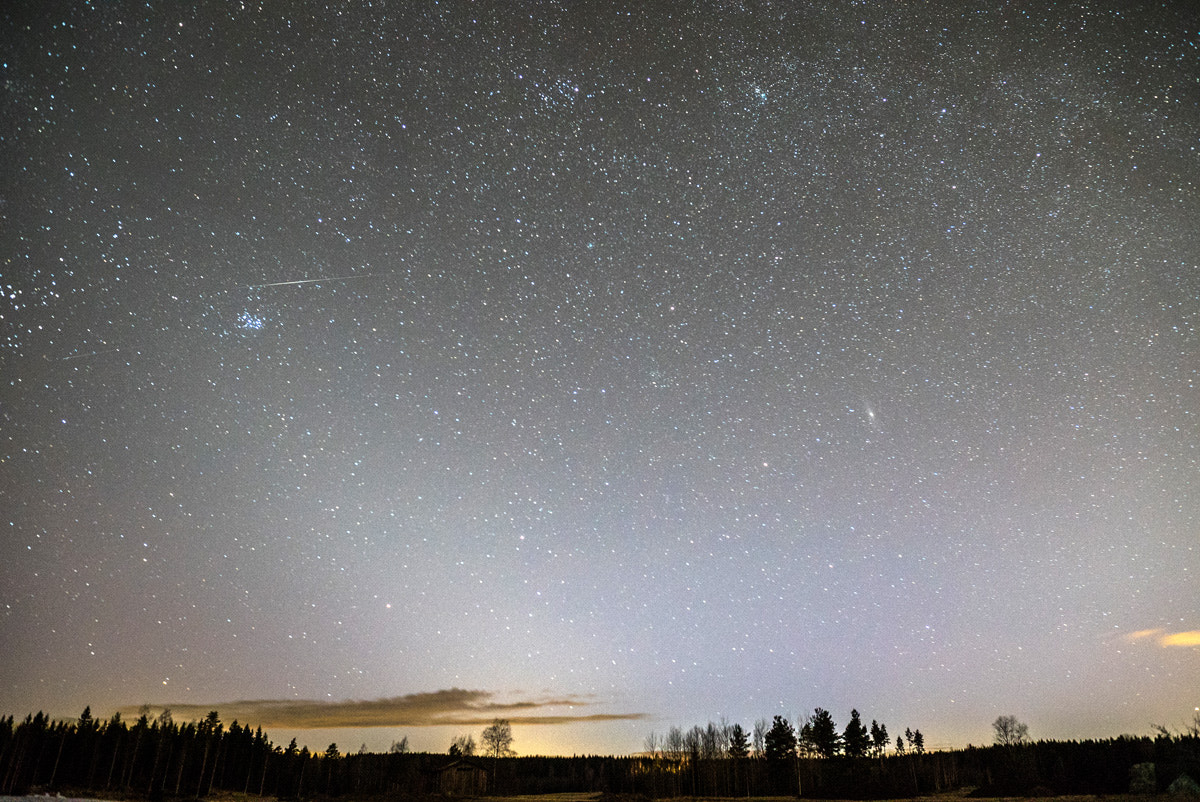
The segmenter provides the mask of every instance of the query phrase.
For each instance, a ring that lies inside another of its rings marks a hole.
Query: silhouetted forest
[[[130,725],[118,715],[97,721],[87,709],[77,720],[51,720],[41,712],[16,723],[13,717],[0,718],[0,795],[41,791],[166,798],[198,798],[222,791],[292,799],[319,796],[427,795],[445,792],[447,770],[472,772],[483,791],[505,795],[595,791],[651,797],[796,795],[848,799],[894,798],[971,787],[986,795],[1103,794],[1163,791],[1183,773],[1200,779],[1200,732],[1171,733],[1161,729],[1156,737],[1120,737],[1106,740],[1029,742],[926,753],[920,732],[908,730],[893,743],[882,725],[863,726],[856,715],[841,733],[818,710],[796,732],[785,719],[759,724],[751,735],[737,725],[710,725],[648,737],[645,754],[625,757],[504,757],[497,759],[408,752],[342,754],[335,743],[316,755],[295,745],[277,746],[260,730],[234,722],[224,725],[215,711],[199,722],[176,723],[167,712],[153,719],[144,714]]]

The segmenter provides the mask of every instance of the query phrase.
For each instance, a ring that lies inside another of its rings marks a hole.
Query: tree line
[[[1200,721],[1179,733],[1159,727],[1155,735],[1084,741],[1031,741],[1027,727],[1012,717],[997,718],[993,746],[927,752],[921,730],[907,728],[893,739],[885,725],[873,720],[869,726],[855,710],[844,727],[838,727],[829,712],[819,708],[794,725],[781,715],[755,723],[751,729],[722,722],[648,735],[643,753],[630,756],[516,757],[509,724],[499,720],[483,732],[478,755],[473,735],[456,737],[449,754],[410,752],[404,739],[386,753],[343,752],[335,742],[317,754],[295,744],[276,746],[262,730],[234,721],[226,725],[215,710],[199,721],[178,723],[167,710],[154,717],[146,710],[130,723],[117,714],[101,721],[87,709],[75,720],[52,720],[40,711],[18,722],[12,716],[0,717],[0,795],[66,791],[99,795],[142,796],[151,799],[198,799],[221,791],[289,799],[346,795],[427,795],[439,793],[439,772],[458,761],[486,775],[489,793],[508,795],[574,792],[636,794],[650,798],[781,795],[849,799],[896,798],[976,786],[994,795],[1146,792],[1165,789],[1183,773],[1200,779]]]
[[[18,722],[12,716],[0,717],[0,795],[19,795],[35,792],[61,792],[152,799],[196,799],[229,792],[285,799],[298,799],[325,796],[429,796],[441,793],[441,771],[457,761],[470,760],[488,776],[488,789],[503,794],[554,793],[589,790],[635,791],[629,759],[616,757],[514,757],[511,726],[499,719],[481,733],[482,755],[477,755],[474,736],[457,737],[447,755],[408,751],[407,737],[395,742],[387,753],[369,753],[365,746],[348,754],[333,742],[323,752],[313,752],[292,740],[286,747],[274,744],[262,730],[234,721],[226,726],[216,710],[197,722],[176,722],[168,709],[153,717],[147,708],[131,723],[117,713],[107,720],[95,719],[89,707],[75,720],[53,720],[41,711]]]
[[[650,796],[820,795],[831,787],[845,788],[862,780],[866,766],[875,786],[887,776],[885,756],[897,757],[925,755],[924,736],[919,729],[908,728],[892,742],[886,726],[873,719],[868,728],[857,709],[851,710],[849,722],[840,731],[831,713],[819,707],[795,725],[779,714],[770,722],[760,718],[749,733],[738,723],[711,723],[686,730],[673,726],[661,737],[652,732],[645,741],[645,754],[651,761],[648,772],[653,778]],[[852,784],[842,775],[844,766],[854,767]],[[892,789],[896,782],[882,783]]]
[[[1065,741],[1031,741],[1028,727],[1013,716],[1000,716],[993,723],[993,746],[927,752],[922,731],[908,727],[891,742],[886,725],[873,720],[868,728],[857,710],[852,710],[846,727],[839,728],[828,711],[818,707],[794,726],[783,715],[757,721],[749,735],[740,724],[713,723],[684,730],[674,726],[661,736],[653,733],[646,739],[640,791],[651,797],[788,795],[843,799],[899,798],[968,788],[979,789],[986,795],[1019,795],[1147,793],[1167,790],[1174,783],[1200,777],[1200,714],[1180,733],[1158,726],[1155,737],[1122,736],[1105,740]]]

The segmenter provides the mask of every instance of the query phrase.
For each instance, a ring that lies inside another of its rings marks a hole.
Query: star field
[[[588,709],[644,718],[517,729],[517,751],[635,752],[650,728],[826,709],[923,729],[933,746],[987,741],[996,715],[1016,712],[1036,737],[1102,737],[1185,720],[1199,703],[1200,571],[1200,186],[1200,32],[1182,6],[1023,8],[1004,3],[474,4],[430,1],[305,7],[256,3],[19,5],[3,13],[0,365],[1,709],[19,715],[262,699],[365,700],[453,688],[589,699]],[[453,729],[340,736],[381,750],[399,733],[441,752]],[[1136,634],[1183,633],[1181,645]]]

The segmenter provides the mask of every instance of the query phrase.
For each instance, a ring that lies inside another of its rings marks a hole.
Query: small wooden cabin
[[[488,782],[488,772],[482,764],[468,758],[458,758],[440,768],[438,772],[438,789],[441,794],[449,796],[479,796],[486,795]]]

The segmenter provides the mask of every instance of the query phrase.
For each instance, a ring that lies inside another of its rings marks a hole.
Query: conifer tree
[[[740,724],[734,723],[730,729],[728,751],[730,757],[735,758],[746,758],[749,754],[749,736]]]
[[[875,757],[883,757],[889,744],[889,738],[886,725],[880,724],[873,720],[871,727],[871,735],[872,749]]]
[[[795,756],[796,742],[795,732],[791,724],[783,716],[776,715],[772,725],[765,737],[765,753],[768,761],[779,761]]]
[[[830,713],[822,708],[817,707],[814,711],[811,721],[812,729],[812,741],[819,755],[827,758],[836,756],[840,749],[840,739],[836,729],[836,725]]]
[[[846,756],[856,758],[865,756],[871,743],[867,728],[863,725],[859,712],[852,708],[850,720],[846,726],[842,736],[843,744],[843,750]]]

